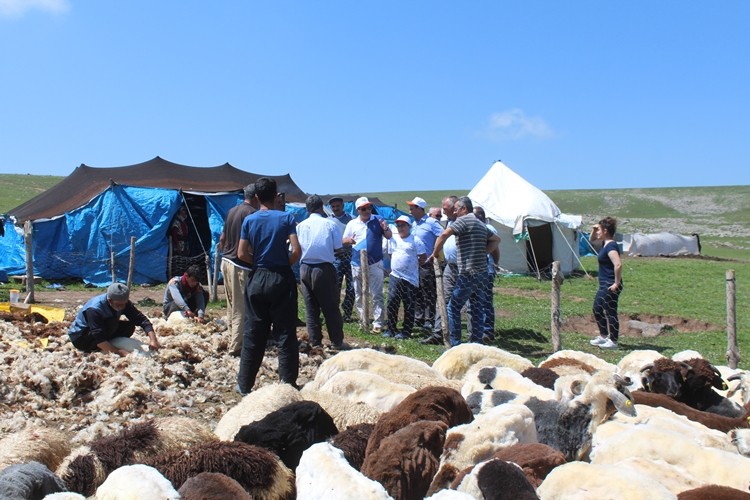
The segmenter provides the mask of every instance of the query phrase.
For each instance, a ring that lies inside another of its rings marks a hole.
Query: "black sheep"
[[[310,401],[297,401],[270,413],[260,420],[241,427],[234,440],[263,447],[276,453],[284,464],[293,470],[297,467],[303,452],[313,444],[325,441],[339,432],[330,415],[317,403]]]

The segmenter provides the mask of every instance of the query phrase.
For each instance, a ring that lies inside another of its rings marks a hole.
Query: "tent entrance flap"
[[[528,271],[532,273],[537,274],[551,267],[553,260],[552,228],[550,223],[546,223],[540,225],[532,226],[530,225],[526,227],[528,234],[528,238],[526,241],[526,255]]]

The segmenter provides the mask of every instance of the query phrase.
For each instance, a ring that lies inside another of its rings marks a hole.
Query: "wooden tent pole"
[[[24,236],[26,260],[26,288],[27,296],[24,302],[29,303],[35,303],[34,296],[34,275],[33,252],[33,225],[31,219],[24,222]]]

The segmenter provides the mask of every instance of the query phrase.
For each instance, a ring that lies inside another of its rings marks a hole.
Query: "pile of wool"
[[[159,415],[183,415],[203,420],[213,429],[224,413],[241,398],[235,391],[239,359],[228,354],[229,336],[224,322],[214,321],[204,324],[151,318],[162,348],[149,356],[132,354],[123,358],[113,354],[95,353],[87,354],[75,349],[67,337],[67,322],[50,324],[42,342],[39,336],[40,326],[0,320],[0,350],[3,362],[0,367],[0,438],[28,426],[51,426],[74,436],[71,444],[78,444],[121,430],[124,422],[137,422]],[[330,353],[321,349],[307,354],[300,352],[300,385],[313,379],[318,367]],[[277,350],[269,348],[257,378],[259,386],[278,381]],[[138,328],[133,338],[147,341],[145,334]]]

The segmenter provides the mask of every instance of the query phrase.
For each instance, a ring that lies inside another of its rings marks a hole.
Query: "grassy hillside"
[[[704,255],[712,257],[746,260],[750,261],[750,186],[593,190],[556,190],[546,192],[564,213],[581,214],[586,228],[605,215],[613,215],[619,219],[621,233],[665,231],[686,234],[696,233],[700,235]],[[0,174],[0,213],[4,213],[60,182],[64,177],[11,174]],[[440,205],[442,198],[449,194],[466,195],[467,191],[412,191],[377,193],[362,193],[367,196],[376,196],[386,203],[407,209],[406,201],[417,195],[422,196],[430,206]]]
[[[670,232],[684,234],[700,234],[704,255],[722,258],[750,260],[750,186],[717,187],[666,188],[599,190],[553,190],[546,193],[564,213],[583,215],[584,227],[589,227],[605,215],[611,215],[619,219],[619,230],[624,233],[647,232]],[[424,191],[420,192],[365,193],[369,196],[378,196],[384,203],[395,204],[402,209],[407,209],[406,201],[418,195],[424,198],[430,206],[439,205],[443,197],[449,194],[466,195],[467,191]]]
[[[41,193],[60,182],[64,178],[59,176],[47,176],[16,174],[0,174],[0,213],[4,213],[16,207]]]

